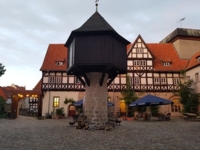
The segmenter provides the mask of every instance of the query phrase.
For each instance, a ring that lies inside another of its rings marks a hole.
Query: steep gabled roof
[[[77,29],[72,31],[66,43],[65,44],[66,47],[69,47],[70,43],[71,43],[75,36],[85,35],[89,36],[87,35],[111,35],[125,44],[129,44],[130,42],[128,41],[116,32],[108,22],[96,11],[81,27]]]
[[[200,57],[200,51],[198,52],[192,56],[192,57],[189,61],[188,66],[187,64],[186,70],[189,70],[197,66],[200,66],[200,61],[197,60],[197,57]]]
[[[147,46],[145,41],[143,39],[141,35],[138,35],[138,36],[135,41],[131,44],[129,44],[128,48],[127,46],[128,50],[127,49],[128,53],[127,55],[128,55],[132,52],[131,51],[135,45],[138,41],[140,38],[141,41],[144,45],[152,57],[153,59],[155,57],[151,51],[150,52],[148,47],[149,46]]]
[[[49,44],[49,46],[46,53],[43,63],[40,69],[42,71],[48,71],[46,70],[53,71],[65,71],[67,68],[67,61],[66,61],[68,57],[67,54],[67,48],[63,46],[65,45],[63,44]],[[56,61],[63,61],[63,65],[57,65]]]
[[[180,59],[173,45],[174,44],[169,43],[163,44],[159,44],[155,43],[157,44],[147,44],[147,47],[148,45],[150,51],[152,52],[155,57],[154,62],[153,60],[154,66],[155,71],[179,71],[185,68],[188,62],[188,60],[186,60]],[[172,64],[169,66],[163,66],[162,61],[169,61],[169,59]]]

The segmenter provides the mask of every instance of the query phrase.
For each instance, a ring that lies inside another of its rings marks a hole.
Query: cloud
[[[41,73],[39,70],[42,64],[47,48],[50,43],[65,43],[72,30],[79,28],[96,10],[95,4],[95,0],[75,0],[71,1],[61,0],[58,1],[54,0],[36,0],[32,1],[20,0],[15,1],[11,0],[0,0],[0,62],[4,65],[7,70],[5,75],[0,78],[0,86],[6,86],[12,84],[10,82],[21,85],[26,85],[30,89],[34,87],[41,78]],[[199,13],[200,0],[195,0],[191,1],[185,0],[167,0],[169,1],[147,0],[138,1],[128,0],[124,1],[120,0],[100,0],[99,2],[98,11],[106,20],[118,33],[131,42],[140,34],[147,43],[158,42],[178,27],[191,28],[198,29],[200,24]],[[176,22],[181,18],[186,17],[186,18],[181,24]]]

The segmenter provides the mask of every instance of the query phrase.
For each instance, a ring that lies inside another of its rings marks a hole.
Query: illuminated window
[[[53,100],[53,107],[59,107],[59,97],[54,97]]]
[[[109,103],[111,101],[111,97],[109,97],[107,99]]]

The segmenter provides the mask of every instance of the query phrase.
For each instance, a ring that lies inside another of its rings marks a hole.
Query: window
[[[162,84],[166,84],[167,82],[166,83],[166,78],[160,78],[161,85]]]
[[[134,66],[146,66],[146,60],[134,60]]]
[[[195,73],[195,81],[198,82],[199,82],[199,73]]]
[[[142,53],[143,51],[143,49],[141,48],[137,48],[136,52],[138,53]]]
[[[59,107],[59,97],[54,97],[53,100],[53,107]]]
[[[62,77],[60,76],[50,76],[49,81],[49,83],[61,83]]]
[[[62,61],[58,61],[57,60],[56,65],[61,66],[64,64]]]
[[[190,80],[190,76],[187,76],[186,79],[188,82]]]
[[[169,62],[163,62],[163,66],[170,66],[172,64]]]
[[[140,84],[140,78],[138,77],[134,77],[136,78],[132,78],[134,79],[133,83],[136,85]]]
[[[76,84],[80,83],[80,81],[76,76],[75,81]]]
[[[158,78],[154,78],[154,84],[160,84],[160,79]]]
[[[197,58],[196,56],[197,61],[200,62],[200,56],[198,56]]]
[[[173,81],[174,85],[178,85],[179,83],[179,78],[174,78]]]

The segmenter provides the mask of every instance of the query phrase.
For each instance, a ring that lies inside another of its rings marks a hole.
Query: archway
[[[70,104],[69,109],[68,117],[71,117],[76,114],[76,111],[75,106],[71,105]]]
[[[126,114],[126,105],[124,100],[121,100],[120,103],[120,107],[119,105],[120,109],[120,114],[121,116],[125,116]]]
[[[171,104],[171,112],[175,115],[179,115],[182,111],[183,107],[182,104],[181,104],[179,99],[177,98],[173,98],[172,100],[173,104]]]

